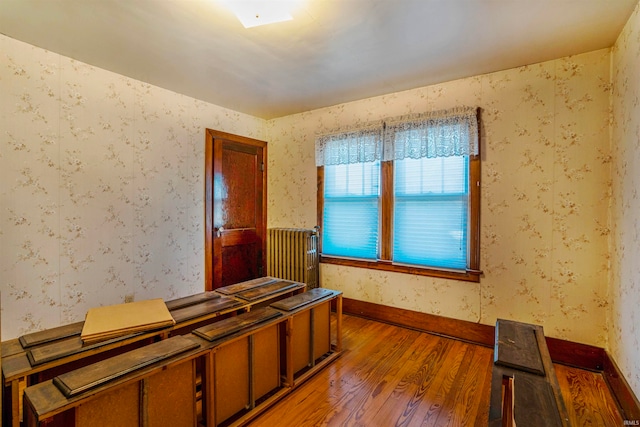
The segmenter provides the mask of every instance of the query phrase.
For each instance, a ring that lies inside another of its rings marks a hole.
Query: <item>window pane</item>
[[[464,156],[459,157],[408,159],[395,162],[395,189],[393,255],[394,262],[455,269],[465,269],[467,256],[468,176],[468,158]]]
[[[465,193],[467,186],[467,164],[466,157],[462,156],[455,156],[455,157],[408,159],[396,161],[395,191],[396,195],[402,195],[430,193]]]
[[[325,166],[325,197],[379,196],[379,178],[380,162],[371,162],[365,163],[346,164]]]
[[[322,236],[323,254],[368,259],[376,259],[378,251],[379,197],[379,162],[325,166],[325,187]]]

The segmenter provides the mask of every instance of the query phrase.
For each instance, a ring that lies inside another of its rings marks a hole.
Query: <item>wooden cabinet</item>
[[[321,288],[316,288],[270,305],[288,314],[288,332],[281,342],[281,346],[287,360],[287,381],[293,386],[302,381],[319,367],[332,360],[332,356],[341,352],[341,296],[337,298],[332,297],[333,291]],[[336,325],[337,333],[331,329],[331,304],[335,300],[338,313]]]
[[[233,417],[240,418],[261,405],[266,397],[283,389],[280,373],[279,340],[281,323],[276,323],[237,340],[222,344],[213,351],[213,370],[212,374],[213,390],[208,396],[208,404],[215,408],[215,425],[219,425]]]
[[[305,284],[268,277],[265,277],[219,289],[215,292],[206,292],[166,302],[167,306],[176,322],[175,326],[145,333],[130,335],[111,340],[90,345],[85,345],[80,338],[83,322],[76,323],[25,335],[19,338],[2,343],[3,403],[3,417],[7,426],[20,427],[21,420],[22,398],[20,390],[74,370],[150,344],[157,340],[188,334],[193,330],[224,318],[248,311],[255,307],[259,307],[304,291]]]
[[[330,352],[330,304],[327,302],[306,310],[304,310],[292,316],[292,333],[291,344],[293,352],[293,366],[294,376],[302,373],[307,369],[312,368],[321,357]]]
[[[195,338],[175,337],[118,356],[97,364],[87,366],[25,389],[24,408],[27,426],[67,427],[158,426],[194,427],[196,423],[196,405],[195,358],[201,354],[201,345]]]
[[[315,289],[307,293],[300,294],[281,300],[269,307],[262,307],[200,327],[190,334],[171,337],[59,375],[52,379],[27,387],[24,395],[25,427],[151,426],[197,426],[199,417],[206,426],[226,426],[243,425],[290,392],[304,380],[340,355],[341,347],[341,293],[324,289]],[[331,320],[331,302],[336,306],[336,321]]]

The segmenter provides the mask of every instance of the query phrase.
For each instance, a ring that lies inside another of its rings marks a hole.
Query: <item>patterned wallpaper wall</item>
[[[205,127],[264,140],[265,121],[228,110],[90,66],[0,35],[0,131],[0,272],[2,296],[2,339],[8,339],[29,332],[84,319],[87,309],[94,306],[121,303],[130,295],[136,300],[154,297],[169,299],[204,291],[203,180]]]
[[[316,133],[347,125],[393,116],[465,105],[481,107],[483,127],[482,146],[481,267],[484,273],[480,284],[330,265],[321,268],[323,286],[343,290],[346,297],[492,325],[498,317],[542,324],[548,335],[606,347],[608,332],[606,324],[609,232],[608,217],[611,159],[609,143],[610,93],[610,50],[606,49],[581,55],[364,100],[268,121],[269,159],[269,226],[311,227],[316,224],[316,178],[314,164],[314,140]]]
[[[615,360],[638,397],[640,394],[640,197],[639,193],[640,183],[640,3],[632,15],[613,49],[613,121],[612,147],[613,165],[612,216],[611,222],[613,226],[611,258],[612,262],[610,280],[611,309],[609,346]]]

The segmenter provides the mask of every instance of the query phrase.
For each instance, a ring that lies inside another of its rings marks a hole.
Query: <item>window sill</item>
[[[480,282],[481,271],[475,270],[458,271],[437,269],[395,264],[390,261],[369,261],[321,255],[320,262],[326,264],[331,264],[352,267],[363,268],[386,271],[448,279],[458,280],[472,282]]]

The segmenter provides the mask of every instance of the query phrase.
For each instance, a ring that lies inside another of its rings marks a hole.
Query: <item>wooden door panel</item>
[[[259,277],[260,272],[255,263],[255,259],[259,257],[259,248],[257,244],[248,244],[246,245],[239,245],[223,248],[222,253],[222,261],[224,273],[221,277],[220,286],[226,286],[253,279]]]
[[[225,229],[221,234],[221,239],[220,241],[223,248],[231,246],[246,244],[259,243],[260,239],[258,231],[254,228],[247,228],[243,229],[235,229],[231,230]]]
[[[236,144],[224,141],[222,151],[222,164],[224,179],[224,185],[221,203],[220,220],[225,229],[255,228],[257,220],[257,202],[255,192],[261,174],[257,169],[257,150],[248,153]]]
[[[266,142],[210,130],[207,130],[205,189],[206,216],[205,221],[205,289],[209,290],[262,276],[266,270],[266,180],[264,166],[266,159]]]
[[[255,228],[251,229],[228,230],[223,232],[221,238],[221,244],[222,264],[224,273],[221,279],[221,286],[226,286],[259,277],[261,273],[259,266],[254,261],[260,257],[260,239]]]

